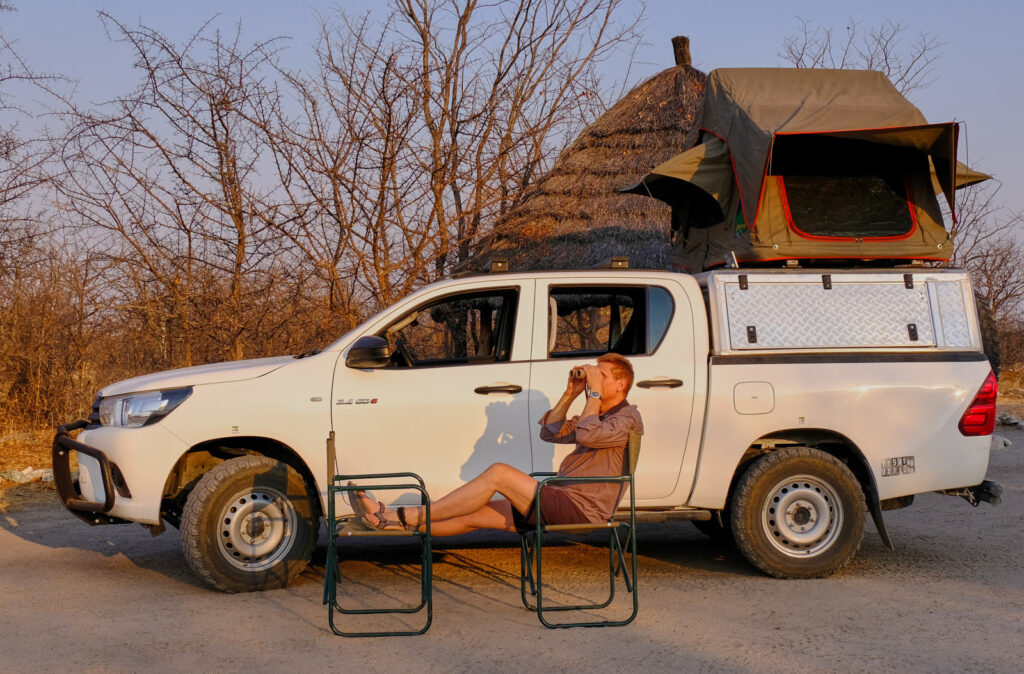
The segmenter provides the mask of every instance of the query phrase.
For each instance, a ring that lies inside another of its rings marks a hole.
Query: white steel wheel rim
[[[815,556],[830,548],[837,540],[840,534],[844,518],[843,508],[838,493],[829,483],[817,477],[808,475],[797,475],[779,482],[769,491],[762,508],[762,525],[768,541],[774,549],[789,557],[802,558]]]
[[[274,488],[260,487],[240,491],[230,498],[220,514],[217,531],[218,546],[223,558],[236,568],[249,572],[258,572],[268,569],[286,557],[294,544],[298,522],[298,515],[289,498]]]

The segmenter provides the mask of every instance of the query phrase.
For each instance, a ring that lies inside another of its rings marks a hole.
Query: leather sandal
[[[395,515],[393,511],[389,511],[383,502],[377,501],[378,508],[377,512],[370,512],[365,506],[361,497],[367,497],[366,491],[354,491],[351,505],[361,523],[369,528],[381,531],[392,531],[405,529]],[[355,482],[349,482],[348,486],[356,486]]]

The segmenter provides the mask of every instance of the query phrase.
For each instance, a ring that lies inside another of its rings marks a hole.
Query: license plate
[[[903,457],[896,457],[883,460],[881,468],[881,477],[911,474],[915,472],[914,456],[905,456]]]

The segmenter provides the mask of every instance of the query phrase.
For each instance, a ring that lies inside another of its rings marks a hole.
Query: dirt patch
[[[41,469],[51,469],[51,444],[53,436],[53,429],[11,432],[0,435],[0,473],[8,470],[21,472],[28,468]],[[53,483],[36,482],[24,484],[13,483],[0,477],[0,513],[23,509],[33,505],[57,500]],[[77,458],[72,454],[72,471],[77,469]]]
[[[52,503],[57,501],[56,489],[52,483],[31,483],[27,484],[0,486],[0,513],[6,514],[21,511],[42,504]]]

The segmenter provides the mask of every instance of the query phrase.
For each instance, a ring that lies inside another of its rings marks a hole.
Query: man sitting
[[[630,431],[644,432],[638,408],[625,400],[635,377],[630,362],[619,354],[607,353],[597,358],[597,365],[583,365],[572,369],[564,392],[556,404],[541,419],[540,439],[557,443],[575,443],[576,447],[560,464],[559,477],[606,477],[626,474],[628,470],[626,448]],[[480,529],[513,531],[533,521],[538,482],[531,476],[507,464],[495,463],[475,478],[431,504],[432,534],[436,536],[454,535]],[[545,522],[552,524],[576,524],[604,522],[612,515],[624,492],[626,485],[611,483],[547,485],[540,494]],[[364,524],[378,530],[417,530],[425,520],[425,506],[388,508],[369,497],[366,492],[355,491],[352,504]],[[573,401],[585,390],[589,390],[582,414],[567,421],[565,417]],[[491,501],[497,493],[505,498]],[[584,377],[572,376],[581,370]]]

